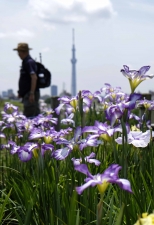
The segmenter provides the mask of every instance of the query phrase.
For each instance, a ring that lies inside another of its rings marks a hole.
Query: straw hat
[[[15,47],[13,50],[21,51],[25,51],[32,50],[32,48],[29,48],[28,44],[26,43],[19,43],[16,49]]]

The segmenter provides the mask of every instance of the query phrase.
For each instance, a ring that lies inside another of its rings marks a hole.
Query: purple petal
[[[117,164],[113,164],[111,165],[106,169],[102,175],[102,177],[108,177],[113,179],[117,179],[118,177],[118,175],[119,171],[122,167]]]
[[[82,164],[75,166],[75,170],[76,170],[86,175],[87,176],[92,177],[93,179],[93,177],[89,171],[87,165],[85,164]]]
[[[93,158],[97,155],[93,152],[88,156],[86,158],[88,159]]]
[[[76,190],[78,194],[82,194],[83,191],[87,188],[91,186],[94,186],[100,183],[98,180],[89,180],[89,181],[81,186],[77,187],[76,186]]]
[[[29,140],[37,139],[42,137],[45,136],[45,132],[40,129],[36,128],[34,128],[31,132],[29,136]]]
[[[95,126],[85,126],[82,130],[83,133],[88,132],[98,133],[98,128]]]
[[[78,159],[72,158],[71,160],[73,161],[73,165],[76,166],[81,164],[82,160],[83,159]]]
[[[0,134],[1,139],[2,138],[6,138],[5,134],[1,133]]]
[[[59,115],[61,110],[64,105],[65,104],[60,104],[56,109],[55,107],[55,111],[57,115]]]
[[[126,179],[118,179],[116,182],[117,185],[118,183],[118,186],[122,189],[127,191],[131,193],[133,193],[131,187],[130,182]]]
[[[59,149],[53,152],[52,156],[57,160],[64,160],[71,152],[71,150],[67,147],[66,147],[62,149]]]
[[[90,107],[92,102],[88,97],[84,97],[83,100],[84,103],[89,107]]]
[[[57,99],[60,100],[63,102],[68,103],[70,102],[70,100],[67,96],[63,96],[63,97]]]
[[[79,139],[81,135],[82,131],[81,127],[77,127],[74,133],[74,139],[76,143]]]
[[[125,65],[123,66],[125,71],[128,73],[129,71],[129,67]]]
[[[140,75],[144,75],[150,68],[150,66],[144,66],[142,67],[141,67],[139,71]]]
[[[142,95],[138,93],[135,93],[131,94],[129,98],[128,103],[125,104],[125,107],[131,110],[135,108],[136,102],[136,101],[141,99],[142,97]]]
[[[25,162],[29,161],[32,157],[32,152],[22,151],[21,150],[18,154],[20,160],[24,162]]]
[[[17,153],[20,148],[20,146],[17,146],[15,142],[11,141],[8,142],[11,147],[12,147],[11,150],[11,154],[13,154]]]
[[[87,162],[92,163],[93,163],[97,166],[98,166],[102,163],[98,160],[96,159],[87,159]]]
[[[41,154],[44,155],[47,150],[48,150],[52,152],[54,148],[55,147],[51,144],[42,144],[41,147]]]

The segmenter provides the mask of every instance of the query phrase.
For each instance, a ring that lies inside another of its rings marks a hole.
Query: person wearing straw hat
[[[24,108],[23,114],[27,117],[29,117],[29,118],[37,116],[40,112],[39,106],[39,102],[40,94],[39,89],[37,86],[37,76],[36,71],[37,73],[37,67],[36,63],[29,54],[29,50],[33,50],[32,49],[31,47],[30,49],[27,43],[19,43],[17,47],[17,48],[12,49],[18,52],[18,55],[22,61],[22,63],[20,71],[20,75],[18,85],[19,86],[18,95],[19,98],[22,98],[22,101]]]

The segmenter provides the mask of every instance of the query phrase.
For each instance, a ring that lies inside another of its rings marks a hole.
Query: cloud
[[[43,52],[49,52],[50,50],[50,48],[49,47],[45,47],[40,51]]]
[[[0,33],[0,39],[3,38],[5,38],[7,35],[5,33],[1,32]]]
[[[43,0],[45,1],[39,0],[29,0],[29,4],[30,6],[33,10],[34,14],[41,18],[42,20],[51,22],[52,23],[63,23],[80,22],[84,22],[90,20],[106,19],[111,17],[116,14],[110,1],[111,0],[58,0]]]
[[[34,33],[26,29],[21,29],[15,32],[0,32],[0,39],[5,38],[33,38],[35,36]]]
[[[150,13],[154,13],[154,6],[152,2],[152,4],[145,2],[146,3],[136,2],[129,2],[130,7],[135,10],[144,11],[145,14],[145,12]]]
[[[54,30],[57,28],[53,25],[45,23],[43,26],[45,29],[49,31]]]

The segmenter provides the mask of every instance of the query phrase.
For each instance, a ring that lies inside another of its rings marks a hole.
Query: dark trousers
[[[29,102],[29,97],[30,93],[29,92],[24,96],[22,100],[24,108],[23,114],[27,117],[34,117],[38,115],[39,114],[40,114],[39,104],[40,92],[38,91],[39,92],[35,92],[35,101],[32,103]]]

